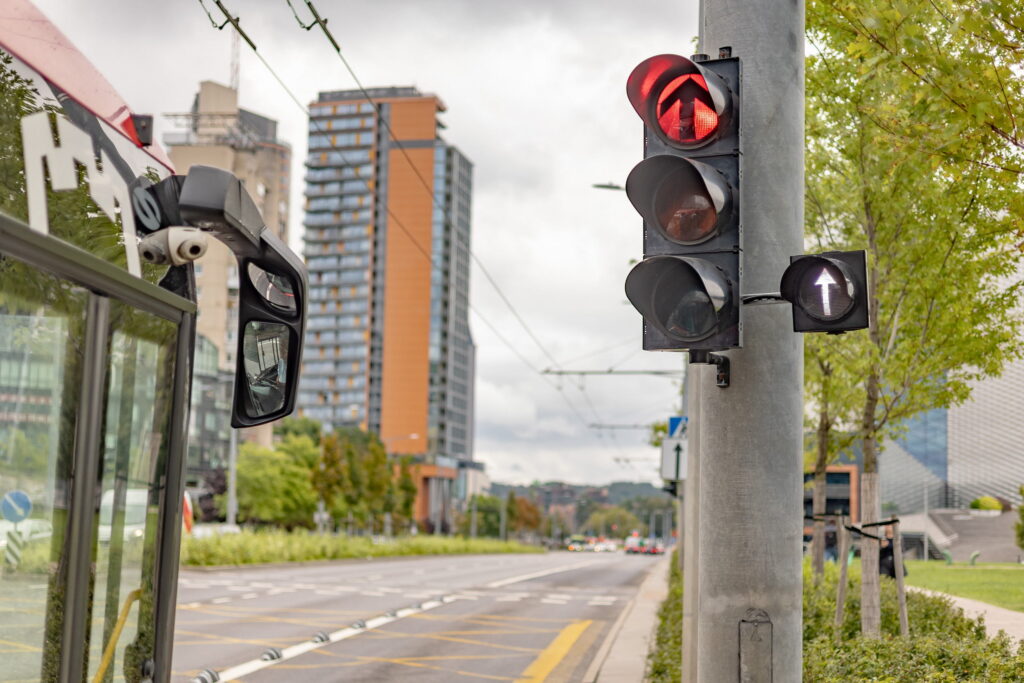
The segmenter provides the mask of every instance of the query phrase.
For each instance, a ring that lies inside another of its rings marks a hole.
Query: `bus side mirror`
[[[183,181],[178,199],[178,208],[182,222],[212,233],[229,247],[237,258],[239,278],[238,339],[234,398],[231,423],[233,427],[248,427],[262,424],[290,415],[295,407],[306,320],[308,282],[306,266],[274,233],[267,229],[256,206],[239,179],[229,172],[207,166],[193,166]]]

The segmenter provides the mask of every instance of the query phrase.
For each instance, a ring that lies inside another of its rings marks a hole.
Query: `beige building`
[[[207,165],[230,171],[240,178],[257,205],[267,225],[287,244],[288,230],[291,148],[277,138],[277,122],[238,107],[238,91],[211,81],[202,81],[190,112],[165,115],[178,128],[163,137],[177,174],[185,175],[192,165]],[[237,344],[237,325],[238,271],[235,258],[227,247],[214,240],[195,267],[199,301],[198,332],[217,346],[220,368],[229,369],[234,367]],[[242,438],[270,446],[272,433],[271,424],[249,430],[242,430]]]

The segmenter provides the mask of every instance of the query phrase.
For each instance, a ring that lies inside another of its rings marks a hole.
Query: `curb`
[[[595,683],[602,680],[611,683],[641,683],[646,673],[647,654],[658,623],[658,611],[668,592],[668,569],[673,556],[667,552],[648,572],[636,594],[623,610],[596,653],[593,662],[584,675],[581,683]]]

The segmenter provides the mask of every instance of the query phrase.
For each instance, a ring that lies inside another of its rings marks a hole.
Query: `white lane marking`
[[[286,587],[280,587],[278,588],[273,588],[268,591],[267,595],[276,595],[284,593],[293,593],[298,589]]]
[[[240,599],[253,599],[258,597],[258,593],[247,593],[240,596]]]
[[[560,594],[550,593],[545,596],[550,599],[563,600],[567,601],[573,598],[572,596],[565,594]]]
[[[496,598],[495,602],[518,602],[522,600],[522,598],[518,596],[504,596]]]
[[[318,595],[331,596],[337,596],[337,592],[328,590],[318,590],[314,593]]]
[[[308,590],[314,590],[320,587],[316,584],[302,583],[297,583],[292,586],[297,589]]]
[[[544,604],[567,605],[567,600],[544,598],[540,602]]]
[[[599,562],[599,560],[591,560],[589,561],[560,566],[504,579],[486,584],[486,588],[499,588],[504,586],[553,574],[582,568]]]
[[[183,605],[183,607],[188,608],[195,608],[200,607],[202,603],[198,602],[193,602]]]
[[[377,597],[381,597],[385,594],[377,591],[362,591],[360,595],[364,596]]]
[[[457,600],[462,600],[477,601],[479,598],[476,596],[467,595],[463,594],[456,594],[452,597]]]
[[[275,584],[267,582],[250,582],[250,585],[255,588],[272,588]]]
[[[426,602],[416,607],[405,608],[397,610],[392,616],[381,616],[366,620],[364,628],[346,627],[329,634],[326,642],[307,641],[281,650],[281,655],[279,659],[267,661],[260,659],[252,660],[218,672],[219,680],[226,681],[234,680],[284,661],[289,660],[316,649],[323,647],[328,644],[340,641],[380,627],[406,617],[428,611],[452,602],[451,596],[445,596],[435,600]]]
[[[240,592],[247,591],[251,589],[246,586],[227,586],[227,590],[231,591]]]
[[[225,597],[218,597],[220,598],[215,598],[210,602],[213,604],[223,604],[231,601],[233,598]]]
[[[611,606],[615,603],[612,601],[608,601],[592,600],[587,603],[589,607],[590,606]]]
[[[332,589],[336,591],[347,592],[355,592],[361,589],[351,586],[336,586]]]

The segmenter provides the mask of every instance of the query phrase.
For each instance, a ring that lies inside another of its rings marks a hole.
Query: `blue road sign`
[[[687,416],[673,416],[668,418],[668,438],[678,438],[681,436],[688,421]]]
[[[7,520],[13,523],[17,523],[27,518],[31,512],[32,508],[32,504],[28,495],[22,491],[17,490],[6,493],[0,503],[0,514]]]

